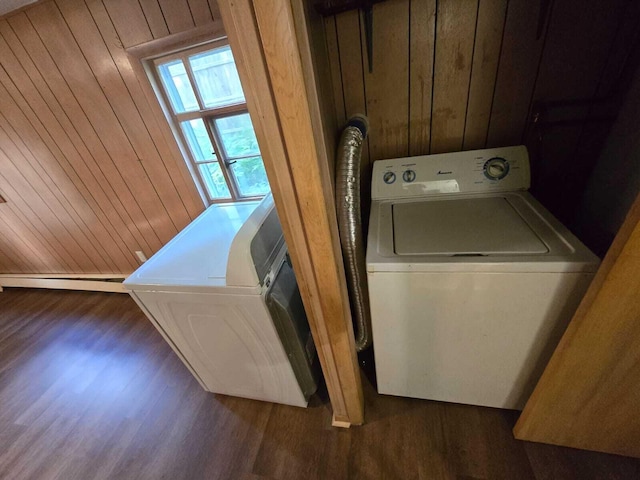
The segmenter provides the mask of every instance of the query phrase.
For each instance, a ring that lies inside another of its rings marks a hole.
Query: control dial
[[[483,169],[486,177],[491,180],[500,180],[504,178],[509,172],[509,164],[507,160],[503,158],[499,157],[494,157],[485,162]]]
[[[395,173],[388,171],[384,173],[383,178],[384,183],[389,184],[395,183],[396,177]]]
[[[403,179],[406,183],[410,183],[416,180],[416,174],[414,170],[409,169],[403,172]]]

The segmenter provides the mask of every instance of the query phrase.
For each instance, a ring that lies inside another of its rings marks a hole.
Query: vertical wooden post
[[[307,88],[301,57],[309,54],[296,42],[296,28],[291,3],[285,0],[217,0],[244,88],[248,107],[253,121],[277,208],[291,255],[327,385],[334,413],[334,425],[345,426],[364,423],[363,396],[347,294],[343,262],[339,246],[338,230],[326,147],[316,129],[322,122],[308,95],[316,90]]]

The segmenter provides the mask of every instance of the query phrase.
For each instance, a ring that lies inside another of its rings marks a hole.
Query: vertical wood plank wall
[[[0,20],[0,194],[7,202],[0,204],[0,273],[129,273],[140,263],[133,252],[141,249],[147,257],[156,251],[203,210],[204,206],[159,108],[149,102],[127,59],[125,48],[205,25],[220,17],[215,2],[204,0],[144,0],[133,2],[126,0],[56,0],[41,3]]]
[[[127,273],[138,266],[135,250],[153,254],[204,208],[158,106],[151,105],[128,62],[124,49],[207,24],[220,18],[215,0],[53,0],[42,2],[0,20],[0,195],[8,201],[0,204],[0,273]],[[535,195],[564,220],[570,219],[608,131],[608,125],[590,121],[602,113],[594,108],[569,109],[565,116],[573,121],[539,132],[527,127],[533,104],[618,95],[621,77],[637,44],[640,9],[633,0],[553,0],[549,2],[518,0],[388,0],[374,6],[372,69],[369,73],[363,18],[356,10],[324,19],[337,124],[356,112],[368,113],[372,129],[363,155],[371,161],[389,157],[527,143],[533,158]]]
[[[571,204],[577,203],[593,164],[579,148],[585,143],[584,131],[595,128],[601,137],[605,136],[609,125],[589,123],[595,111],[565,108],[567,123],[543,132],[541,143],[539,132],[532,132],[529,121],[533,106],[539,102],[560,102],[609,96],[615,93],[620,73],[637,44],[633,39],[640,16],[634,1],[564,0],[537,1],[523,0],[387,0],[373,6],[373,60],[371,73],[368,64],[364,17],[355,10],[324,18],[335,105],[335,116],[341,126],[351,114],[362,112],[369,116],[371,129],[366,156],[371,162],[384,158],[474,149],[527,143],[532,157],[536,192],[551,210],[568,218]],[[572,183],[570,200],[561,193]]]

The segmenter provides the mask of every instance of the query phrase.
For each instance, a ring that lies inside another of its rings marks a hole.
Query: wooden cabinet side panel
[[[640,420],[637,413],[640,400],[640,348],[640,293],[640,199],[639,195],[604,261],[524,410],[514,430],[516,437],[520,439],[640,457]]]

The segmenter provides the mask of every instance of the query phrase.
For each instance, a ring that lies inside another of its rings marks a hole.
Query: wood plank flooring
[[[312,408],[302,409],[205,393],[132,301],[126,295],[8,289],[0,294],[0,479],[173,479],[243,479],[469,479],[640,479],[640,460],[516,441],[510,432],[517,415],[513,412],[377,395],[365,376],[366,425],[348,430],[332,429],[325,392],[313,398]]]

